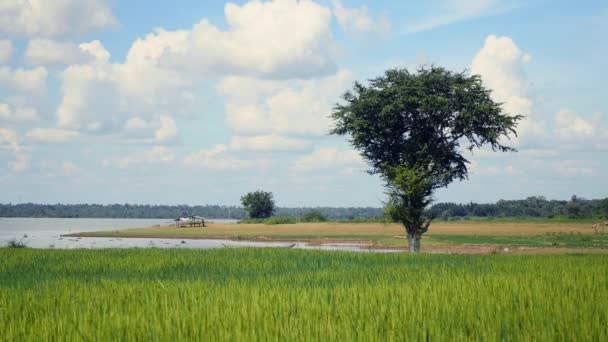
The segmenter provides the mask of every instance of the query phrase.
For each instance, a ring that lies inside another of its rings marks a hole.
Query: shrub
[[[294,219],[295,218],[283,216],[281,217],[274,217],[266,219],[247,219],[241,220],[237,223],[242,224],[264,224],[268,225],[285,224],[294,224],[298,222]]]
[[[294,224],[298,222],[293,218],[291,217],[282,216],[284,217],[273,217],[266,220],[265,220],[264,224],[270,225],[283,224]]]
[[[327,218],[319,211],[315,210],[313,211],[307,212],[307,213],[303,215],[302,221],[305,222],[327,222]]]

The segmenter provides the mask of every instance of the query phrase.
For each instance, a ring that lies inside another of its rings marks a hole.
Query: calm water
[[[13,239],[22,240],[28,247],[37,248],[104,248],[127,247],[145,247],[150,246],[150,239],[124,239],[98,238],[75,238],[61,237],[61,235],[73,233],[148,227],[158,225],[166,225],[171,222],[166,219],[105,219],[83,218],[0,218],[0,246],[4,246],[8,241]],[[208,220],[217,223],[233,223],[237,220],[219,220]],[[167,246],[166,241],[155,240],[151,244],[159,243],[163,246]],[[180,247],[184,244],[176,240],[170,240],[171,244],[179,243]]]
[[[152,247],[159,248],[203,248],[201,249],[232,247],[284,247],[292,245],[291,243],[279,242],[254,242],[223,240],[185,239],[107,238],[85,238],[63,237],[61,235],[73,233],[148,227],[158,225],[167,225],[170,221],[166,219],[99,219],[77,218],[70,219],[54,218],[0,218],[0,247],[5,246],[9,240],[15,239],[20,240],[32,248],[79,249]],[[346,251],[368,251],[357,246],[336,244],[323,246],[309,246],[303,243],[297,243],[294,248],[303,249],[337,250]],[[237,220],[210,219],[209,222],[220,223],[235,223]],[[384,251],[377,250],[373,252],[391,252],[390,250]]]

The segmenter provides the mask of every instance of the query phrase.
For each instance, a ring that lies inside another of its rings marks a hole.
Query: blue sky
[[[589,198],[608,197],[608,138],[607,69],[608,3],[600,1],[500,1],[496,0],[376,1],[225,1],[9,0],[0,7],[0,202],[199,204],[238,204],[241,194],[258,189],[273,191],[280,206],[381,206],[384,196],[380,179],[365,173],[365,164],[344,138],[327,136],[331,123],[327,117],[338,98],[356,80],[364,81],[392,67],[416,68],[420,64],[434,64],[478,74],[509,113],[527,115],[512,143],[520,152],[503,154],[482,150],[471,156],[471,178],[436,193],[436,201],[485,202],[538,195],[565,200],[573,194]]]

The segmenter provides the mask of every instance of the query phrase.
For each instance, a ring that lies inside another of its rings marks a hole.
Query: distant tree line
[[[22,204],[0,204],[0,217],[39,217],[62,218],[149,218],[170,219],[195,214],[209,218],[243,219],[248,217],[248,213],[241,207],[233,206],[209,205],[197,206],[179,205],[175,206],[163,205],[150,205],[116,204],[107,205],[95,204],[43,204],[26,203]],[[365,220],[382,216],[382,208],[333,208],[329,207],[307,208],[283,208],[277,207],[274,212],[274,216],[287,216],[300,219],[309,212],[318,211],[326,218],[330,220]]]
[[[40,217],[63,218],[150,218],[169,219],[187,215],[196,214],[211,218],[243,219],[249,216],[243,208],[235,206],[208,205],[198,206],[179,205],[175,206],[161,205],[144,205],[122,204],[103,205],[97,204],[41,204],[25,203],[23,204],[0,204],[0,217]],[[500,200],[493,204],[487,204],[469,203],[465,204],[449,203],[438,203],[429,208],[427,213],[444,220],[472,217],[505,218],[537,218],[608,219],[608,198],[589,200],[574,196],[569,200],[548,200],[540,195],[520,200]],[[311,212],[329,220],[363,220],[378,219],[383,217],[384,212],[383,208],[364,207],[358,208],[316,207],[312,208],[285,208],[277,207],[274,212],[275,217],[292,217],[301,221]]]
[[[500,200],[493,204],[486,204],[470,203],[466,204],[446,203],[440,203],[436,204],[429,209],[429,212],[439,219],[447,219],[471,217],[480,217],[507,218],[511,217],[520,218],[566,218],[575,219],[608,218],[608,198],[603,199],[589,200],[574,196],[569,200],[548,200],[544,197],[540,196],[534,196],[521,200]]]

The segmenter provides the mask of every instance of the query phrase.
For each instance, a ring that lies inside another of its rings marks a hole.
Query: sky
[[[197,1],[193,0],[0,0],[0,203],[79,203],[210,204],[237,205],[243,193],[259,189],[273,192],[279,206],[381,206],[386,197],[379,177],[368,174],[366,164],[344,137],[329,136],[331,108],[355,81],[365,82],[391,68],[415,69],[421,65],[435,65],[479,75],[506,113],[526,115],[510,142],[519,152],[501,153],[483,149],[467,156],[471,163],[469,179],[437,191],[436,202],[489,202],[539,195],[552,199],[567,199],[574,194],[587,198],[608,198],[608,62],[608,1],[493,0],[368,1],[348,0]]]

